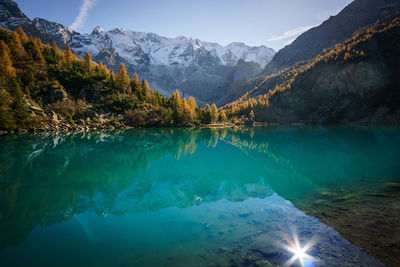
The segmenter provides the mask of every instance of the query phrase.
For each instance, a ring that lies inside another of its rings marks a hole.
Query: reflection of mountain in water
[[[377,133],[369,130],[317,129],[263,128],[243,129],[142,129],[119,132],[107,132],[55,135],[0,136],[0,214],[0,247],[21,242],[36,225],[45,226],[70,219],[75,215],[88,211],[94,211],[98,214],[129,214],[158,210],[170,207],[184,208],[218,200],[242,201],[251,197],[263,199],[275,192],[296,204],[298,197],[323,191],[336,181],[351,182],[350,178],[392,176],[398,174],[397,159],[400,148],[387,145],[387,141],[399,137],[390,131]]]
[[[75,215],[92,209],[99,214],[111,213],[123,214],[160,209],[173,206],[184,207],[195,205],[205,201],[215,201],[221,199],[240,201],[251,197],[265,197],[273,192],[267,188],[260,176],[254,178],[230,179],[191,175],[196,179],[187,179],[184,175],[177,177],[172,174],[181,172],[175,170],[166,178],[167,169],[152,170],[151,165],[161,158],[165,158],[177,166],[184,155],[194,153],[198,145],[211,156],[212,147],[216,145],[219,135],[209,130],[155,129],[153,130],[134,130],[125,132],[55,135],[3,136],[0,140],[1,146],[0,157],[3,163],[0,167],[0,214],[2,245],[19,243],[36,225],[46,226],[69,219]],[[207,160],[203,166],[207,168]]]

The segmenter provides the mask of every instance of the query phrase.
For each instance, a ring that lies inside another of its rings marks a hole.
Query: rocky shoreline
[[[356,187],[334,187],[315,195],[302,197],[302,201],[295,201],[294,204],[308,215],[319,219],[323,223],[334,228],[345,238],[354,244],[364,249],[373,256],[389,266],[400,266],[400,259],[395,256],[400,254],[400,237],[399,233],[400,225],[398,218],[400,214],[400,179],[392,179],[382,184],[371,179],[364,178]],[[359,184],[363,184],[362,188]]]
[[[80,131],[124,129],[131,128],[124,123],[124,118],[121,114],[107,113],[102,114],[94,113],[90,116],[86,116],[77,120],[68,120],[68,118],[52,111],[44,112],[40,115],[33,113],[30,121],[25,127],[7,131],[0,131],[0,134],[7,134],[35,132],[57,132]]]
[[[136,127],[128,123],[124,115],[107,111],[101,109],[85,108],[85,111],[75,120],[70,116],[59,113],[48,107],[44,109],[34,102],[24,98],[31,113],[29,121],[22,127],[17,128],[13,130],[0,130],[0,135],[5,134],[20,134],[40,132],[83,132],[95,130],[104,130],[127,129]],[[284,122],[280,123],[276,122],[237,121],[235,122],[218,122],[207,124],[202,124],[196,125],[192,124],[186,125],[165,125],[153,123],[147,127],[184,127],[219,128],[242,127],[246,126],[255,127],[276,127],[280,126],[289,127],[320,126],[322,124],[309,124],[302,122]],[[356,127],[381,125],[378,123],[372,124],[367,121],[348,122],[344,126]],[[384,126],[395,126],[399,124],[381,124]]]

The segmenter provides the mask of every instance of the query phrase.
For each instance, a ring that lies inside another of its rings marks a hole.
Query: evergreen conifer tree
[[[142,100],[144,97],[142,90],[141,84],[137,73],[135,72],[134,76],[131,81],[131,88],[134,93],[138,96],[138,98]]]
[[[212,119],[211,114],[211,106],[210,108],[209,104],[206,104],[205,108],[204,109],[204,114],[202,122],[207,124],[211,123]]]
[[[14,118],[15,118],[17,122],[22,123],[29,117],[29,113],[28,108],[26,102],[24,98],[24,95],[20,88],[19,84],[15,81],[13,83],[13,101],[11,106],[14,114]]]

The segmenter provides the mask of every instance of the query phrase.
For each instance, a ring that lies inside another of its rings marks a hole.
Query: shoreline
[[[192,128],[215,129],[242,127],[247,127],[251,128],[260,127],[294,127],[298,128],[305,127],[332,127],[337,126],[353,128],[354,127],[358,128],[359,127],[363,128],[376,127],[390,128],[399,127],[399,124],[379,124],[360,122],[337,124],[309,124],[301,122],[283,123],[254,122],[250,124],[246,123],[220,122],[221,123],[202,124],[196,125],[192,124],[188,125],[162,125],[134,126],[125,125],[123,121],[116,118],[112,115],[111,119],[98,118],[99,122],[95,122],[96,119],[79,120],[77,123],[72,124],[57,119],[57,116],[53,117],[53,121],[39,122],[40,126],[25,128],[19,128],[11,130],[0,130],[0,135],[11,134],[43,133],[59,133],[74,132],[78,133],[94,131],[100,131],[107,130],[105,131],[121,130],[153,128]],[[83,120],[89,123],[82,123]]]

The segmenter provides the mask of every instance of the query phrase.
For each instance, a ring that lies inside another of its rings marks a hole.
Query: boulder
[[[68,99],[68,95],[66,91],[62,89],[56,89],[58,90],[54,90],[53,97],[54,101],[56,102],[63,101],[67,101]]]

